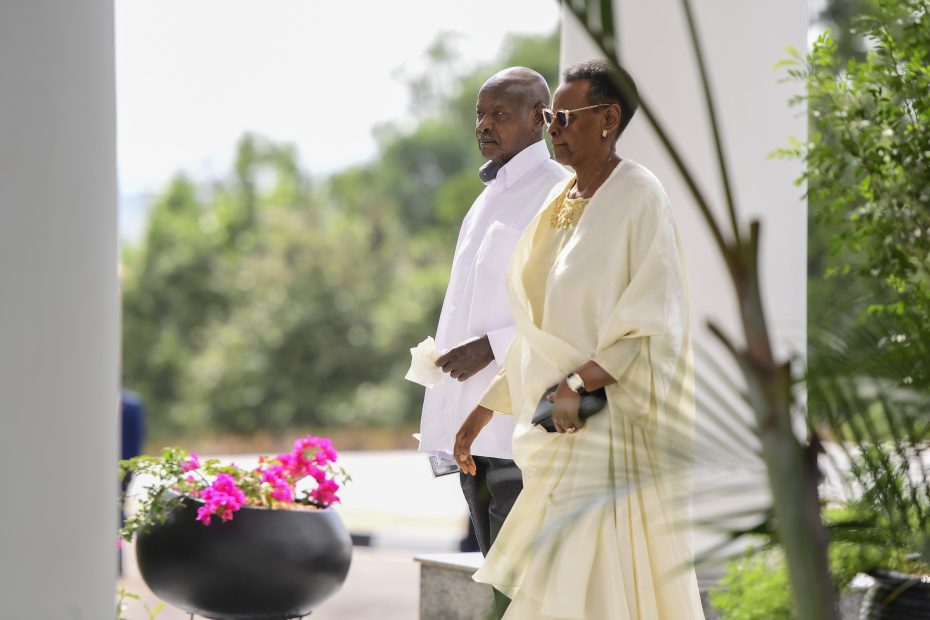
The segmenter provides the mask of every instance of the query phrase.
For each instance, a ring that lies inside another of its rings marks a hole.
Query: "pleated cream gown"
[[[515,415],[514,458],[524,474],[524,487],[475,580],[492,585],[514,599],[504,620],[688,620],[703,617],[687,528],[690,456],[693,416],[693,374],[688,322],[687,287],[677,232],[664,190],[648,169],[624,159],[592,197],[575,225],[554,228],[551,217],[575,179],[555,187],[546,205],[525,231],[509,264],[508,291],[517,329],[503,368],[481,403],[496,411]],[[588,420],[586,426],[575,434],[548,433],[529,422],[543,391],[592,358],[619,381],[608,387],[608,407]]]

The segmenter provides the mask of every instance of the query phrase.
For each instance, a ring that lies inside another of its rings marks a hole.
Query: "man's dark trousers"
[[[461,487],[466,500],[481,552],[486,556],[512,507],[523,487],[521,473],[513,460],[477,456],[473,456],[477,471],[475,477],[460,472]],[[510,602],[508,598],[494,588],[495,608],[498,619],[502,616]]]

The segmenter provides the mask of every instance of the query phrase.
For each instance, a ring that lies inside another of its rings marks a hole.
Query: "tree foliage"
[[[435,329],[460,220],[482,187],[476,173],[482,161],[474,143],[474,101],[480,84],[497,69],[517,63],[537,69],[554,85],[558,66],[558,39],[551,37],[512,37],[496,63],[440,80],[435,70],[409,80],[419,99],[414,126],[406,130],[400,125],[378,127],[379,156],[371,162],[318,179],[301,169],[294,148],[249,135],[241,138],[233,171],[204,188],[179,175],[162,192],[151,209],[144,239],[123,252],[123,382],[144,396],[154,435],[230,432],[246,434],[261,429],[282,433],[290,427],[351,424],[400,425],[418,420],[422,389],[404,380],[410,348]],[[447,46],[430,50],[431,63],[446,70],[457,65]]]
[[[831,241],[824,274],[841,282],[845,290],[827,286],[832,298],[813,296],[811,320],[826,332],[853,309],[877,336],[870,346],[857,346],[860,358],[896,359],[895,370],[905,370],[896,379],[912,386],[930,386],[930,343],[926,328],[930,314],[930,180],[927,170],[930,165],[930,72],[928,64],[930,4],[925,0],[880,0],[874,12],[854,19],[854,29],[872,48],[863,59],[845,58],[830,31],[818,38],[807,58],[797,56],[788,64],[790,76],[806,81],[807,94],[799,99],[807,102],[813,127],[808,143],[796,142],[781,154],[802,159],[808,164],[801,181],[806,182],[814,225],[829,232]],[[811,364],[815,365],[818,348],[813,350]]]

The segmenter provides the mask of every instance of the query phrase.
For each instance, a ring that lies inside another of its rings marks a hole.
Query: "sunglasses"
[[[555,111],[547,108],[542,109],[543,118],[547,127],[551,126],[554,120],[560,127],[564,128],[569,125],[571,115],[577,112],[611,105],[613,104],[605,103],[569,110],[559,110]]]

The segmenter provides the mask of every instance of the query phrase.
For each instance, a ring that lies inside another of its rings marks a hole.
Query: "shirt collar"
[[[508,161],[499,171],[495,179],[492,183],[496,181],[504,183],[505,188],[509,188],[529,172],[544,161],[550,159],[550,155],[545,140],[540,140],[525,148]]]

